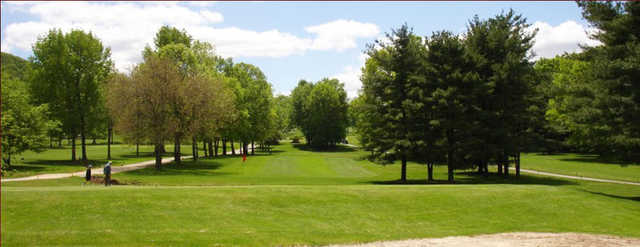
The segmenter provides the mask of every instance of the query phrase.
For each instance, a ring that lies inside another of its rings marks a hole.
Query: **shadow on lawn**
[[[640,163],[636,163],[626,162],[616,158],[612,157],[608,157],[600,155],[594,154],[576,154],[575,157],[559,158],[557,160],[563,161],[572,162],[595,163],[607,165],[616,165],[623,166],[636,165],[640,165]],[[557,153],[553,154],[549,154],[552,156],[557,155],[562,155],[567,153]],[[538,154],[541,155],[550,155],[548,154]]]
[[[235,173],[223,172],[212,172],[222,167],[222,163],[209,161],[200,161],[196,162],[192,161],[183,161],[179,166],[173,163],[162,165],[160,169],[156,169],[155,167],[149,167],[144,169],[129,171],[126,173],[133,175],[147,176],[160,175],[186,175],[207,176],[211,176],[230,175]]]
[[[315,148],[305,144],[293,144],[293,147],[299,150],[305,151],[320,152],[354,152],[358,150],[357,148],[349,146],[341,145],[339,145],[332,147],[322,149],[318,148]]]
[[[595,195],[599,195],[614,198],[618,199],[622,199],[636,201],[640,201],[640,196],[632,197],[634,196],[621,196],[610,194],[599,192],[590,191],[586,190],[581,190]]]
[[[535,185],[550,185],[554,186],[567,185],[574,185],[579,184],[573,181],[548,177],[544,177],[532,176],[521,174],[519,178],[516,178],[514,173],[510,173],[509,177],[504,177],[494,173],[487,175],[482,175],[475,172],[466,171],[468,172],[459,172],[455,173],[454,184],[512,184]],[[401,180],[379,181],[372,181],[366,182],[371,184],[386,185],[395,185],[393,184],[402,185],[415,185],[422,184],[426,185],[433,184],[449,184],[447,180],[438,180],[428,183],[426,179],[426,172],[425,174],[425,179],[415,180],[407,180],[404,184]]]

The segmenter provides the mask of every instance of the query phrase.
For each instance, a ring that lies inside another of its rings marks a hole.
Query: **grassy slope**
[[[225,245],[254,246],[364,242],[382,240],[519,231],[571,232],[587,232],[640,237],[640,187],[526,176],[519,179],[479,178],[469,173],[457,173],[458,185],[383,185],[392,182],[399,176],[399,166],[378,166],[358,159],[364,153],[345,149],[341,152],[309,152],[286,145],[276,146],[275,155],[250,157],[244,165],[238,157],[186,164],[180,167],[170,165],[159,171],[148,169],[114,175],[116,179],[158,186],[80,186],[80,178],[2,184],[2,244],[13,245],[55,244],[72,245]],[[425,167],[410,163],[409,178],[414,182],[423,181]],[[436,177],[446,179],[445,169],[437,168]]]
[[[569,175],[589,177],[640,182],[640,164],[616,164],[601,160],[597,155],[566,154],[548,155],[534,154],[531,153],[527,154],[522,154],[522,168]]]

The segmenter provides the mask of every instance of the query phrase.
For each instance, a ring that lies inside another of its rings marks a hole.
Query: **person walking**
[[[87,183],[91,181],[91,170],[92,166],[93,165],[89,164],[86,170],[85,181],[86,179],[85,183]]]
[[[111,184],[111,161],[107,161],[109,162],[105,165],[103,172],[104,172],[104,176],[105,186],[110,186]]]

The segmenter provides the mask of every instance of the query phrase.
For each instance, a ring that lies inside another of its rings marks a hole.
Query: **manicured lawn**
[[[456,174],[457,184],[424,184],[426,167],[410,163],[408,173],[411,185],[396,185],[400,170],[398,165],[380,166],[361,159],[365,152],[345,147],[333,152],[314,152],[286,144],[276,146],[273,155],[250,156],[244,164],[239,156],[164,166],[160,171],[150,168],[113,175],[116,180],[140,184],[134,185],[105,187],[100,185],[81,186],[82,180],[78,178],[42,181],[11,182],[2,184],[2,242],[8,246],[36,245],[159,246],[256,246],[317,245],[385,240],[522,231],[557,232],[585,232],[640,237],[640,186],[608,184],[523,175],[520,179],[491,176],[486,178],[462,171]],[[446,180],[445,167],[437,167],[436,179]]]
[[[530,154],[522,154],[521,158],[522,168],[568,175],[619,180],[636,182],[640,182],[640,164],[626,164],[612,163],[609,161],[603,161],[596,155],[572,154],[565,154],[547,155],[528,153]]]

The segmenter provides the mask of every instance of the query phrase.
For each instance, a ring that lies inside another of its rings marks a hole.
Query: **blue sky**
[[[106,46],[111,46],[117,69],[125,70],[140,60],[140,54],[145,44],[150,44],[154,34],[160,26],[166,24],[186,29],[194,38],[212,42],[216,47],[218,54],[233,57],[235,61],[251,63],[260,67],[274,87],[274,93],[287,93],[292,90],[300,79],[318,80],[324,77],[334,77],[342,80],[350,96],[354,97],[360,85],[359,72],[365,58],[362,53],[367,44],[406,22],[421,36],[430,35],[432,31],[447,30],[457,33],[465,32],[467,21],[475,15],[486,19],[511,8],[526,17],[529,23],[540,30],[533,49],[539,57],[550,57],[566,51],[570,52],[578,49],[578,43],[594,45],[594,41],[589,40],[585,32],[591,30],[581,16],[581,11],[574,2],[213,2],[178,3],[174,2],[116,2],[104,3],[96,2],[22,3],[2,2],[1,29],[2,50],[25,58],[31,55],[30,45],[49,28],[56,27],[66,30],[78,28],[94,32]]]

